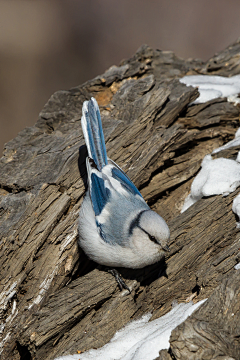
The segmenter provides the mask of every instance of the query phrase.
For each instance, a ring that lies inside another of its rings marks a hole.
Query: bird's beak
[[[167,245],[163,247],[162,247],[165,251],[170,252],[170,249],[168,245]]]

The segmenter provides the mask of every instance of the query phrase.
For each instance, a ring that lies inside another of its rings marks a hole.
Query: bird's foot
[[[115,278],[118,284],[121,291],[123,290],[123,288],[129,291],[130,294],[131,292],[129,288],[124,281],[121,276],[119,272],[115,269],[108,269],[108,272],[112,274]]]

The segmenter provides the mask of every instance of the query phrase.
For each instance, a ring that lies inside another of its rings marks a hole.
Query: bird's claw
[[[119,272],[115,269],[108,269],[108,272],[112,274],[115,278],[118,284],[121,291],[124,289],[128,290],[130,294],[131,292],[129,288],[124,281],[121,276]]]

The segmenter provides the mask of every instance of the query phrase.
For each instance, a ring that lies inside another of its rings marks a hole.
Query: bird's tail
[[[86,101],[83,103],[81,123],[84,136],[88,152],[89,157],[93,159],[98,169],[101,170],[104,166],[108,164],[106,149],[104,138],[100,113],[98,105],[96,100],[92,97],[90,101]]]

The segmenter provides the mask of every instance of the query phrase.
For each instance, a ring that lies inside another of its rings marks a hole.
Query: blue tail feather
[[[83,132],[88,150],[89,155],[94,161],[99,171],[106,165],[108,164],[106,149],[101,119],[99,108],[97,102],[93,97],[91,100],[84,103],[83,109],[82,124]]]

